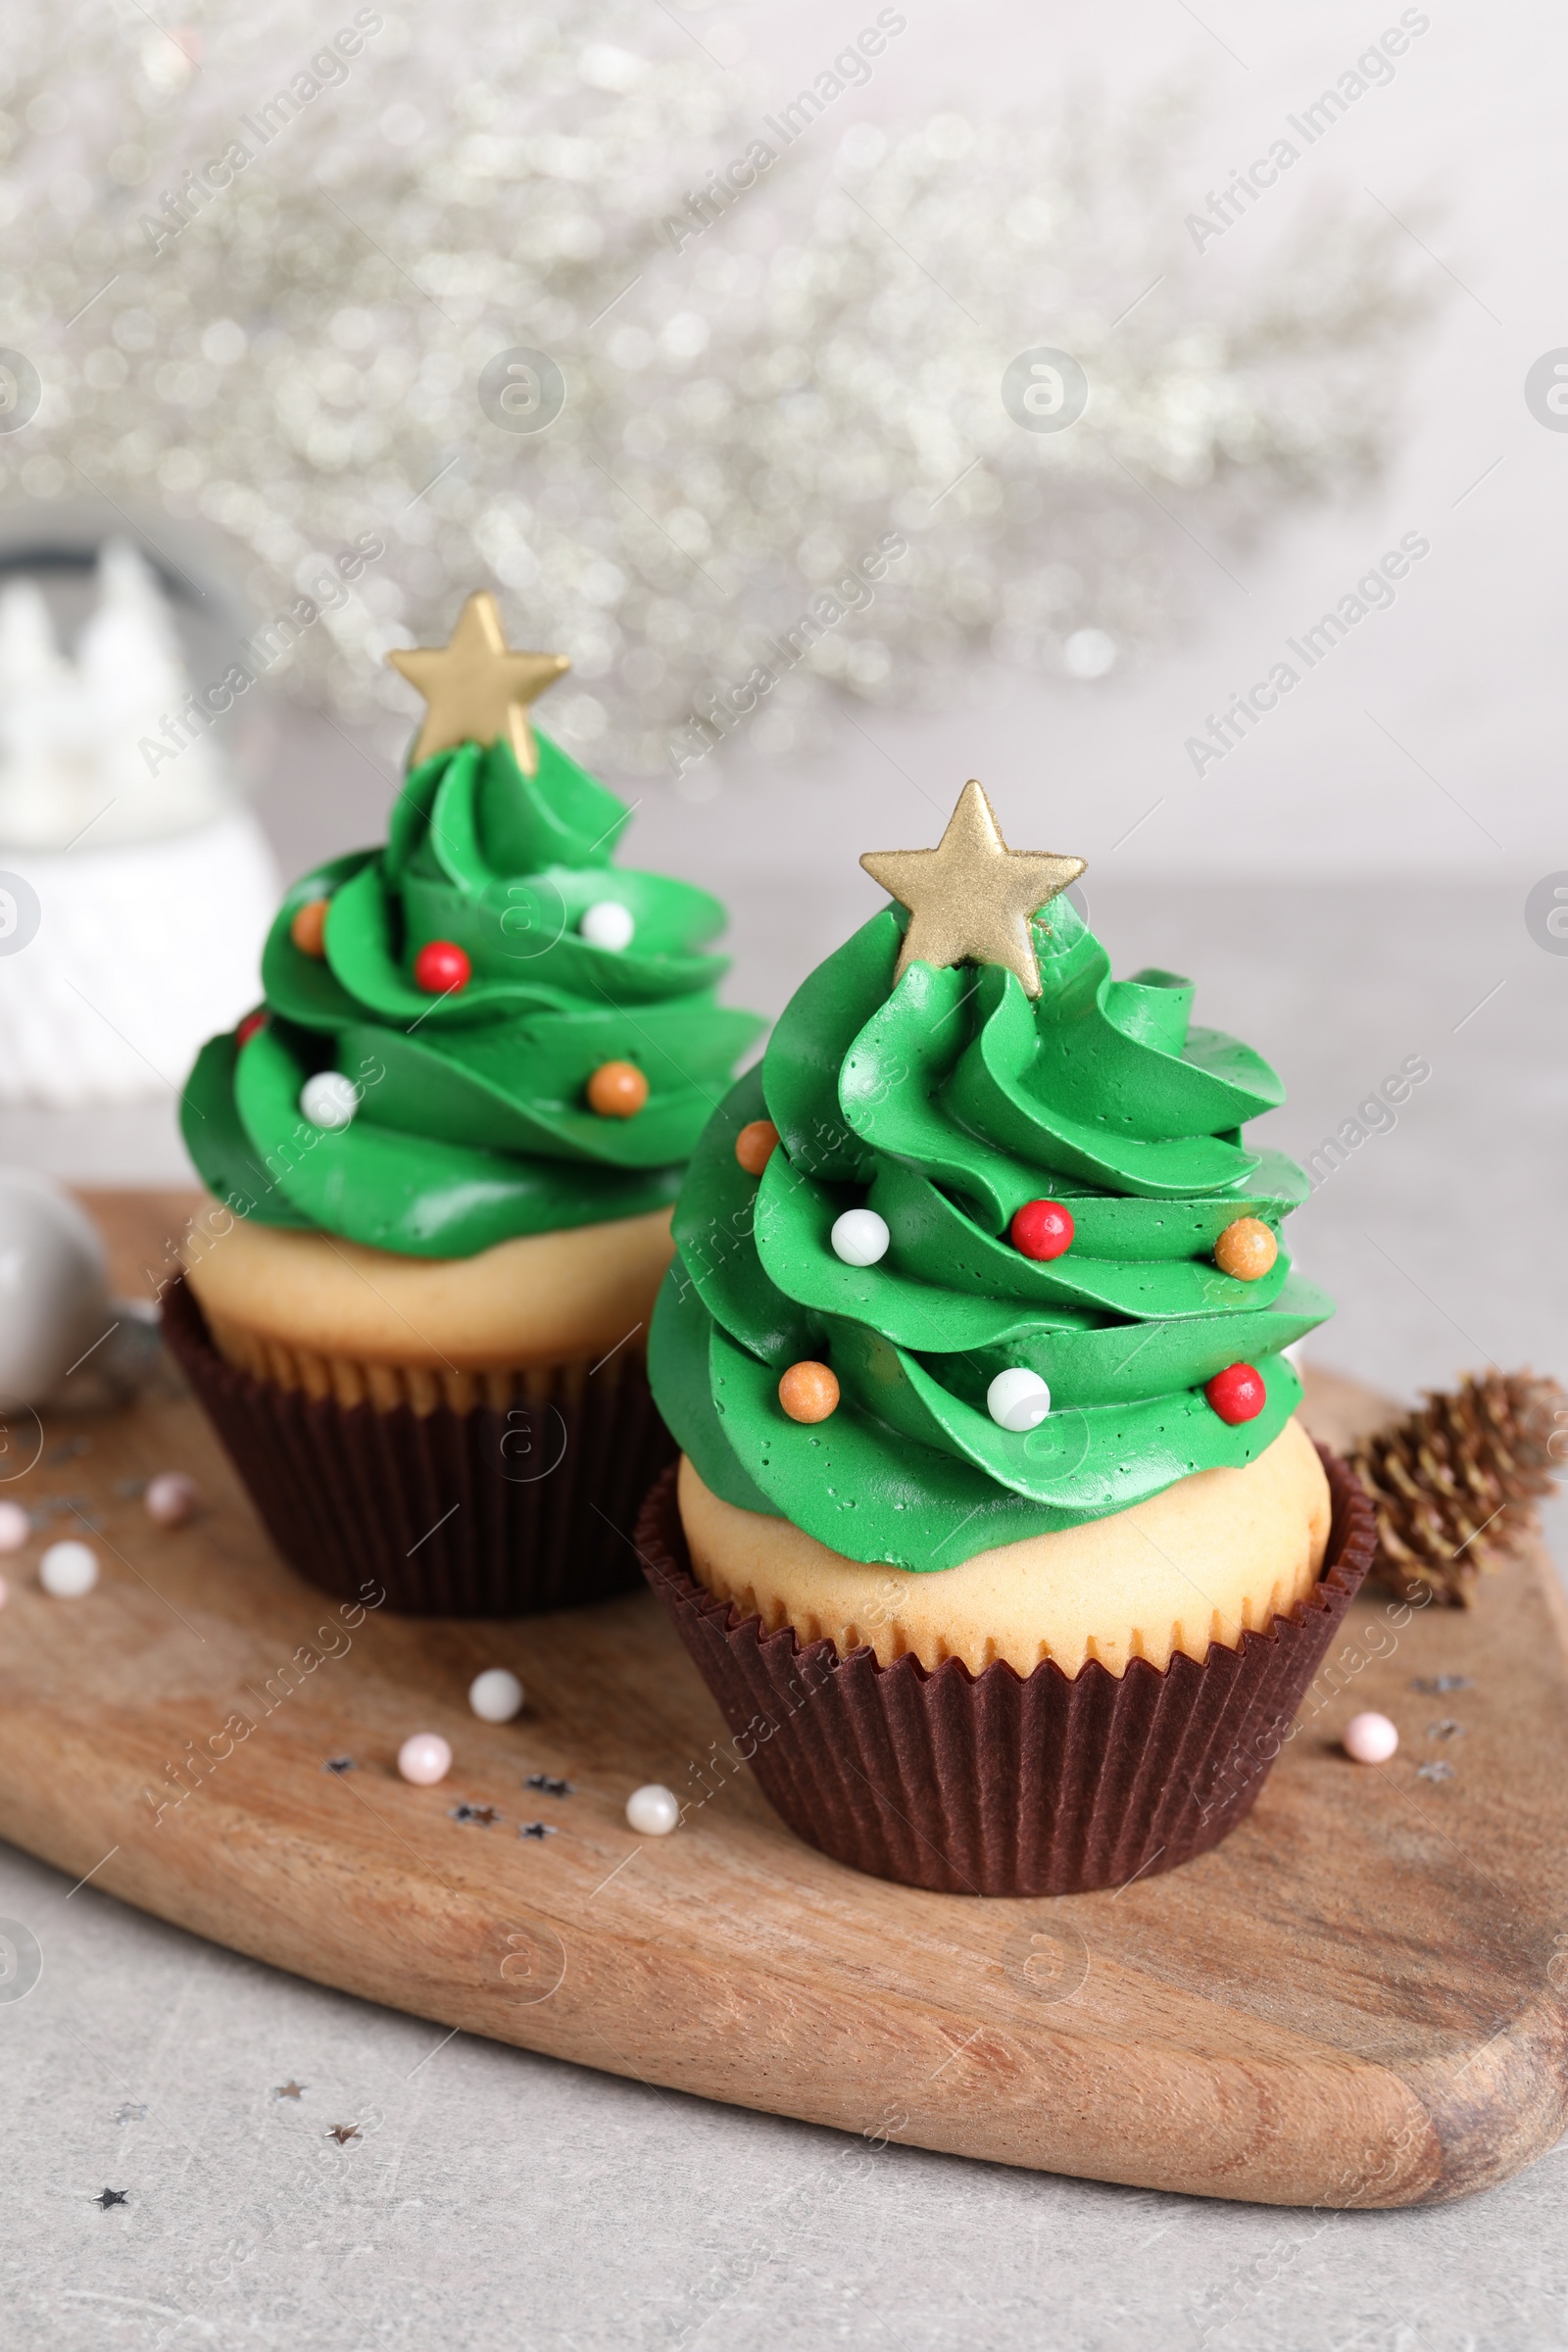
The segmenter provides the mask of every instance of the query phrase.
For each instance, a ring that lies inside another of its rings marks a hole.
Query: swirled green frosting
[[[1277,1228],[1308,1191],[1303,1171],[1280,1153],[1244,1147],[1243,1122],[1282,1102],[1280,1081],[1248,1046],[1190,1024],[1192,985],[1161,970],[1113,981],[1105,952],[1063,897],[1033,927],[1044,988],[1035,1003],[1003,967],[913,963],[893,987],[906,916],[890,905],[815,970],[786,1008],[760,1065],[736,1084],[700,1140],[675,1214],[676,1254],[652,1333],[651,1375],[662,1413],[709,1488],[740,1507],[783,1516],[848,1557],[923,1571],[953,1567],[984,1548],[1121,1511],[1204,1467],[1246,1464],[1274,1441],[1300,1397],[1298,1379],[1280,1351],[1333,1312],[1327,1295],[1293,1273],[1284,1250],[1263,1278],[1244,1283],[1217,1270],[1211,1252],[1225,1227],[1246,1215]],[[1006,1367],[1028,1367],[1049,1383],[1053,1409],[1026,1435],[1001,1428],[986,1409],[988,1384]],[[839,1408],[815,1426],[789,1420],[776,1396],[781,1372],[800,1359],[827,1360],[841,1385]],[[1014,1211],[1040,1197],[1067,1203],[1076,1227],[1069,1251],[1048,1263],[1022,1255],[1007,1236]],[[858,1204],[878,1211],[892,1235],[886,1256],[868,1268],[842,1263],[829,1243],[835,1218]],[[1267,1400],[1258,1418],[1231,1427],[1206,1402],[1204,1384],[1238,1361],[1263,1374]],[[767,1116],[782,1138],[759,1182],[736,1163],[738,1130]]]
[[[393,809],[386,846],[332,860],[303,877],[289,893],[263,952],[266,1021],[241,1046],[228,1034],[204,1047],[184,1092],[181,1120],[188,1149],[209,1189],[263,1222],[316,1228],[411,1256],[466,1256],[505,1239],[639,1214],[671,1201],[698,1134],[761,1020],[714,1002],[727,959],[701,952],[725,921],[720,904],[697,887],[612,864],[629,809],[540,732],[538,773],[526,777],[506,742],[443,752],[411,770]],[[587,1105],[585,1083],[607,1061],[634,1063],[650,1082],[646,1105],[630,1118],[601,1117]],[[302,1088],[321,1070],[339,1070],[361,1090],[358,1111],[346,1128],[322,1130],[301,1114]],[[413,977],[419,949],[434,941],[456,943],[471,960],[468,984],[447,995],[425,993]],[[635,920],[632,944],[618,952],[590,944],[577,929],[586,908],[617,900]],[[328,899],[322,958],[300,951],[290,933],[300,906]]]

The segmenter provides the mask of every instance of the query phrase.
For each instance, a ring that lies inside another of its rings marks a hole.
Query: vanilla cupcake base
[[[715,1497],[683,1456],[677,1495],[694,1573],[707,1590],[773,1631],[790,1624],[803,1643],[830,1639],[841,1656],[868,1644],[883,1666],[909,1652],[928,1670],[953,1657],[976,1673],[1003,1659],[1023,1676],[1049,1660],[1073,1677],[1092,1659],[1119,1677],[1135,1657],[1162,1669],[1177,1651],[1200,1663],[1214,1643],[1234,1648],[1245,1632],[1264,1631],[1311,1592],[1321,1570],[1330,1528],[1329,1483],[1310,1440],[1294,1417],[1264,1453],[1246,1467],[1214,1469],[1187,1477],[1144,1503],[1102,1519],[987,1550],[951,1569],[923,1574],[848,1559],[782,1519],[746,1511]]]
[[[1163,1670],[1135,1655],[1118,1675],[1092,1657],[1071,1677],[1052,1658],[1022,1674],[1001,1657],[975,1672],[955,1653],[928,1669],[910,1649],[883,1664],[867,1643],[842,1653],[831,1639],[804,1640],[788,1619],[772,1631],[695,1576],[671,1468],[654,1487],[635,1532],[644,1572],[725,1717],[731,1741],[704,1772],[749,1766],[775,1811],[796,1834],[841,1864],[904,1884],[953,1894],[1036,1897],[1118,1887],[1186,1863],[1220,1842],[1249,1813],[1375,1551],[1376,1526],[1368,1496],[1344,1462],[1322,1454],[1332,1508],[1321,1575],[1288,1612],[1227,1645],[1213,1641],[1202,1663],[1174,1647]],[[956,1571],[909,1580],[940,1589]]]
[[[579,1399],[592,1364],[583,1356],[562,1363],[473,1371],[413,1365],[389,1365],[323,1354],[259,1336],[250,1327],[211,1313],[205,1319],[215,1346],[231,1365],[284,1390],[298,1390],[314,1400],[331,1399],[347,1407],[365,1403],[383,1414],[403,1406],[422,1417],[442,1407],[462,1414],[481,1404],[502,1412],[514,1402],[543,1402],[559,1378],[565,1378]]]
[[[643,1354],[653,1304],[672,1252],[669,1210],[504,1242],[464,1259],[416,1259],[369,1248],[331,1235],[231,1220],[220,1235],[198,1224],[185,1248],[186,1274],[216,1347],[236,1367],[280,1387],[384,1411],[405,1405],[422,1415],[442,1405],[461,1413],[482,1403],[503,1410],[518,1396],[537,1401],[560,1372],[584,1379],[594,1361],[623,1345]]]
[[[668,1212],[504,1243],[467,1260],[408,1260],[320,1234],[241,1224],[197,1226],[187,1249],[187,1274],[164,1296],[163,1331],[280,1553],[310,1582],[341,1598],[380,1597],[392,1610],[455,1616],[514,1616],[590,1602],[634,1586],[639,1568],[630,1538],[643,1494],[676,1451],[648,1392],[644,1346],[653,1298],[670,1252]]]

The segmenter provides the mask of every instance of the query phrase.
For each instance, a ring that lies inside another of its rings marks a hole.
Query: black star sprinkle
[[[289,2098],[298,2101],[308,2086],[298,2083],[292,2077],[288,2082],[274,2089],[274,2098],[279,2099]]]
[[[1442,1674],[1434,1677],[1419,1677],[1414,1679],[1412,1688],[1423,1694],[1434,1695],[1474,1688],[1474,1678],[1465,1675]]]
[[[125,2102],[117,2110],[114,2120],[119,2124],[123,2125],[144,2120],[148,2111],[145,2104]]]
[[[542,1772],[528,1775],[524,1784],[527,1788],[558,1798],[565,1797],[574,1792],[573,1785],[566,1780],[555,1778]]]
[[[544,1839],[550,1836],[558,1834],[555,1826],[540,1822],[519,1825],[518,1838]]]
[[[335,1775],[341,1775],[355,1769],[354,1759],[349,1756],[341,1756],[326,1759],[322,1770]]]
[[[362,2136],[359,2127],[352,2125],[338,2125],[328,2129],[324,2135],[335,2139],[340,2146],[351,2139]]]
[[[488,1805],[475,1806],[461,1801],[452,1811],[451,1818],[460,1823],[487,1827],[499,1821],[503,1817],[496,1808]]]
[[[1418,1768],[1418,1777],[1430,1782],[1442,1782],[1453,1777],[1454,1767],[1446,1760],[1440,1759],[1422,1763]]]
[[[120,2191],[105,2187],[93,2201],[105,2210],[117,2205],[126,2204],[128,2192]]]
[[[1428,1737],[1432,1739],[1450,1739],[1463,1736],[1464,1728],[1461,1722],[1452,1718],[1445,1718],[1429,1726]]]

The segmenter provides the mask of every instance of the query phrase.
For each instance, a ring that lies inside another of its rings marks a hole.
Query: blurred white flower
[[[288,681],[353,717],[409,706],[407,689],[370,660],[386,633],[440,640],[470,588],[501,584],[514,642],[583,654],[595,690],[572,706],[574,733],[607,767],[668,773],[667,740],[707,688],[745,675],[761,638],[794,618],[830,564],[901,530],[909,547],[824,667],[805,664],[751,734],[760,749],[802,741],[835,695],[912,706],[942,697],[977,651],[1093,680],[1128,663],[1168,618],[1189,529],[1206,546],[1373,468],[1391,422],[1391,344],[1413,315],[1381,215],[1317,223],[1297,250],[1257,245],[1252,280],[1221,292],[1185,237],[1174,105],[1116,121],[1072,109],[1026,127],[945,113],[904,131],[821,119],[721,203],[702,193],[753,151],[777,94],[723,71],[636,0],[482,0],[387,19],[351,59],[323,70],[323,18],[304,0],[212,0],[174,40],[126,8],[86,36],[57,0],[11,0],[7,116],[26,126],[0,174],[6,335],[44,380],[39,415],[5,448],[0,498],[105,495],[205,517],[248,546],[255,609],[275,611],[301,558],[374,530],[389,542],[384,568],[362,591],[374,627],[313,632]],[[1042,342],[1072,352],[1093,387],[1085,414],[1059,433],[1021,431],[1001,401],[1003,369]],[[535,434],[504,430],[478,401],[480,370],[515,346],[549,354],[566,382],[564,406]],[[262,144],[261,110],[315,81]]]

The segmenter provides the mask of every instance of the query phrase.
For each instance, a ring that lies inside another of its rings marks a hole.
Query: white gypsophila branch
[[[1259,220],[1252,275],[1218,280],[1184,229],[1183,109],[1166,99],[1116,118],[1065,104],[1049,122],[972,122],[956,114],[889,134],[855,117],[856,85],[787,117],[792,94],[753,88],[630,0],[587,0],[567,11],[466,0],[463,11],[207,6],[173,38],[134,6],[73,27],[49,0],[15,0],[9,19],[0,341],[26,354],[43,385],[35,417],[0,440],[0,500],[101,497],[208,523],[238,545],[254,609],[273,612],[319,551],[374,531],[388,554],[291,657],[290,681],[352,718],[408,703],[381,662],[388,645],[444,636],[465,592],[499,587],[516,640],[571,653],[548,723],[579,755],[627,772],[671,772],[671,735],[885,536],[907,546],[876,590],[777,677],[751,729],[761,751],[799,741],[829,693],[906,704],[942,697],[977,652],[1088,677],[1125,660],[1168,623],[1182,560],[1372,471],[1392,424],[1390,346],[1417,314],[1396,273],[1388,221],[1323,216],[1284,250]],[[1039,344],[1074,354],[1092,393],[1070,431],[1021,430],[999,389],[1009,362]],[[479,395],[483,370],[519,346],[559,367],[565,402],[541,430],[520,430]]]

